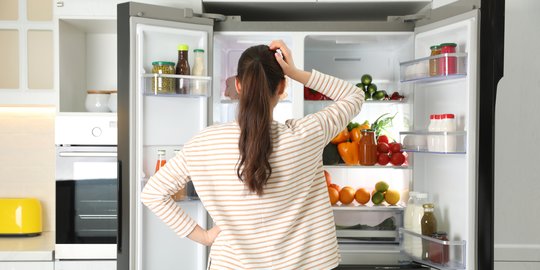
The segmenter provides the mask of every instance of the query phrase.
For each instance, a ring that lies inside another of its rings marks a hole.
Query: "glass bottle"
[[[166,151],[161,149],[159,150],[157,150],[157,159],[155,168],[155,172],[156,172],[162,167],[166,164],[166,161],[165,157]]]
[[[434,242],[430,242],[429,249],[429,258],[432,262],[440,264],[444,264],[448,263],[449,259],[449,246],[443,243],[432,241]],[[448,241],[447,234],[446,232],[440,231],[432,234],[431,237],[442,241]]]
[[[377,145],[375,139],[375,135],[373,130],[361,130],[362,136],[359,142],[359,161],[360,165],[371,166],[376,164],[377,160]]]
[[[456,74],[457,72],[457,60],[456,56],[449,56],[447,55],[440,58],[439,59],[439,74],[443,75],[447,75]],[[456,43],[444,43],[440,45],[441,47],[441,54],[451,54],[456,53],[456,49],[457,45]]]
[[[435,76],[440,75],[439,71],[438,64],[440,58],[433,58],[429,59],[429,76]],[[439,45],[434,45],[430,47],[431,52],[430,56],[434,56],[442,54],[441,53],[441,46]]]
[[[205,74],[204,49],[195,49],[194,51],[193,49],[194,55],[194,63],[192,71],[192,75],[197,76],[204,76]],[[198,80],[194,80],[193,85],[192,94],[197,95],[205,95],[206,93],[206,82],[204,81]]]
[[[437,221],[433,213],[434,209],[434,205],[431,203],[427,203],[423,205],[424,209],[424,214],[421,221],[422,235],[431,237],[433,233],[437,232]],[[430,241],[423,239],[422,250],[422,259],[429,259],[429,249]]]
[[[179,44],[178,47],[178,61],[176,67],[176,75],[190,75],[191,71],[190,70],[190,66],[188,60],[188,51],[189,47],[185,44]],[[189,94],[189,80],[184,78],[178,78],[176,82],[176,88],[175,90],[177,94]]]
[[[410,231],[412,231],[412,229],[414,209],[417,203],[417,192],[413,191],[409,191],[409,198],[406,207],[404,211],[404,228]],[[415,239],[414,239],[407,234],[406,235],[405,233],[403,242],[405,251],[410,254],[413,254],[413,243]]]
[[[411,231],[418,234],[422,234],[421,223],[422,218],[424,214],[423,204],[427,203],[428,193],[417,193],[415,203],[413,204],[412,215],[411,227]],[[422,254],[423,250],[422,245],[422,240],[417,237],[414,238],[411,245],[412,247],[412,255],[418,258],[422,258]]]

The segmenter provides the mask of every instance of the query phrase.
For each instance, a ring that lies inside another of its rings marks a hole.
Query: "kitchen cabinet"
[[[93,260],[91,261],[54,261],[54,270],[93,270],[97,269],[102,270],[116,270],[116,260],[105,260],[101,261],[97,260]]]
[[[54,268],[54,264],[51,260],[51,262],[0,262],[0,270],[53,270]]]
[[[84,0],[54,0],[55,9],[54,7],[55,16],[62,17],[100,18],[116,18],[117,8],[117,4],[127,2],[127,0],[94,0],[90,1]],[[139,2],[158,5],[159,4],[171,6],[192,8],[196,12],[201,12],[201,2],[198,0],[181,0],[177,1],[167,0],[140,0]]]

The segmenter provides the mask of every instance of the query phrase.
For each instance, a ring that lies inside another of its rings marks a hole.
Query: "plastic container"
[[[457,72],[457,60],[456,56],[450,56],[446,57],[443,57],[439,58],[439,74],[443,75],[447,75],[456,74]],[[456,48],[457,44],[455,43],[444,43],[440,45],[441,49],[441,54],[452,53],[456,53]]]
[[[441,116],[441,131],[450,132],[455,132],[456,130],[456,122],[455,115],[453,114],[444,114],[442,115]],[[457,140],[456,135],[451,134],[447,134],[441,142],[441,151],[446,152],[456,152],[456,142]]]
[[[440,242],[430,241],[428,245],[429,246],[428,250],[429,254],[429,260],[435,263],[440,264],[445,264],[449,262],[449,246],[447,245],[441,244]],[[431,237],[442,241],[448,241],[447,234],[448,233],[444,232],[440,231],[441,232],[436,232],[431,235]]]
[[[88,89],[87,94],[85,101],[85,107],[88,112],[109,112],[110,110],[108,104],[109,103],[110,91],[102,90],[89,90]]]
[[[152,90],[154,94],[172,94],[176,92],[174,92],[175,86],[175,78],[169,78],[158,76],[154,76],[152,83]],[[152,73],[157,74],[175,74],[174,66],[174,62],[160,61],[152,62]]]
[[[439,142],[439,136],[437,135],[431,134],[427,136],[427,150],[431,152],[433,152],[437,151]],[[435,132],[439,131],[439,125],[440,115],[438,115],[432,114],[431,116],[430,114],[430,119],[428,127],[428,131],[431,132]]]

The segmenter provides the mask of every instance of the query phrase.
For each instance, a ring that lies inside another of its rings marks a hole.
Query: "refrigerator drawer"
[[[341,257],[341,261],[340,265],[399,265],[400,262],[408,260],[400,253],[399,245],[395,244],[365,244],[343,243],[339,243],[339,250]]]
[[[395,207],[377,207],[375,211],[373,207],[354,207],[358,210],[345,210],[345,208],[334,208],[334,216],[336,227],[336,234],[340,243],[349,243],[353,242],[360,243],[398,243],[398,228],[402,227],[403,217],[403,208]]]

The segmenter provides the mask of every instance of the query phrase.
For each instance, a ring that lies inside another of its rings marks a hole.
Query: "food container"
[[[42,230],[42,209],[39,200],[32,198],[0,198],[0,236],[36,236],[41,234]]]
[[[88,112],[110,112],[109,108],[108,104],[109,104],[110,91],[106,90],[88,90],[85,102],[85,107]]]
[[[171,75],[175,74],[175,63],[171,62],[163,61],[156,61],[152,63],[152,72],[155,76],[152,81],[152,92],[155,94],[161,94],[159,93],[167,94],[171,94],[175,93],[175,79],[171,77],[163,77],[158,75],[165,74],[171,74]]]
[[[108,102],[108,106],[111,112],[117,112],[117,92],[115,91],[111,91]]]
[[[446,56],[439,58],[439,67],[438,74],[447,75],[456,74],[457,72],[457,60],[456,56],[448,56],[446,55]],[[457,44],[455,43],[444,43],[440,45],[441,49],[441,54],[450,54],[456,53],[456,48]]]

